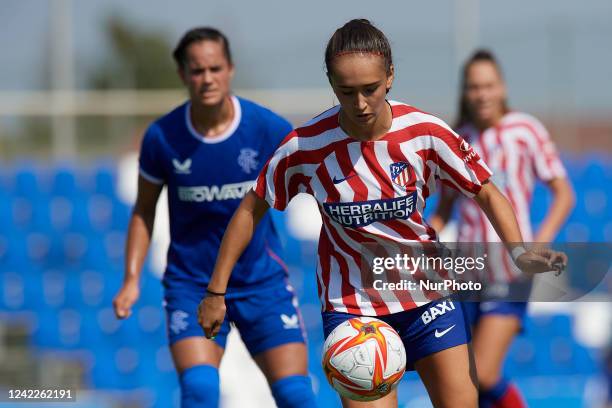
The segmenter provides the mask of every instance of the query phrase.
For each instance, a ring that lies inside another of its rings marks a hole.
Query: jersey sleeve
[[[141,146],[139,160],[139,174],[147,180],[155,184],[165,184],[165,178],[160,158],[161,140],[162,133],[157,124],[153,123],[146,131]]]
[[[483,183],[488,180],[492,173],[488,167],[470,145],[441,120],[438,124],[431,124],[430,133],[432,137],[432,147],[431,151],[433,156],[431,159],[436,165],[436,175],[444,185],[449,186],[462,193],[468,197],[472,197],[478,193],[482,187]]]
[[[291,199],[300,192],[308,192],[310,178],[304,171],[300,161],[301,154],[298,147],[299,138],[294,130],[285,137],[285,138],[265,165],[258,176],[254,190],[258,197],[265,200],[271,207],[280,210],[284,210]]]
[[[534,135],[535,143],[530,143],[530,154],[533,168],[536,175],[542,181],[547,182],[556,178],[566,178],[566,171],[560,159],[555,145],[551,139],[549,133],[541,122],[532,117],[530,121],[530,129]]]

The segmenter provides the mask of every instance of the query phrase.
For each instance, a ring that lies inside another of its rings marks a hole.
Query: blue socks
[[[493,387],[487,390],[479,390],[479,408],[489,408],[493,407],[493,404],[503,396],[508,388],[509,384],[508,380],[502,377]]]
[[[298,375],[284,377],[271,385],[271,390],[278,408],[312,408],[317,406],[312,388],[311,380],[308,376]]]
[[[214,408],[218,407],[220,394],[219,387],[219,376],[218,369],[210,365],[199,365],[188,368],[179,375],[179,379],[181,391],[181,408],[194,408],[209,407]]]
[[[205,407],[215,408],[219,406],[220,391],[219,390],[219,376],[218,369],[209,365],[199,365],[188,368],[180,374],[179,379],[181,390],[181,408],[200,408]],[[310,378],[308,376],[296,375],[283,378],[271,385],[272,393],[278,408],[312,408],[316,407],[315,397],[313,392]]]

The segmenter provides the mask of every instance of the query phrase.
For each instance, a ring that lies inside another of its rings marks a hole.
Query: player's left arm
[[[214,337],[218,332],[224,319],[226,310],[225,301],[225,294],[231,273],[235,265],[249,243],[259,222],[269,207],[268,203],[259,197],[251,190],[244,198],[235,212],[224,234],[210,281],[207,288],[207,296],[202,300],[198,309],[198,320],[208,338]]]
[[[497,188],[493,183],[485,182],[478,193],[473,197],[486,215],[501,239],[506,245],[518,267],[525,272],[533,273],[546,272],[555,269],[556,265],[560,263],[564,268],[568,260],[564,253],[555,251],[547,248],[539,248],[526,251],[524,247],[523,239],[512,206],[508,200]]]
[[[535,237],[535,242],[549,242],[553,241],[561,227],[569,216],[575,205],[575,196],[574,191],[567,178],[561,177],[550,180],[546,184],[553,196],[552,204],[549,208],[545,217]]]

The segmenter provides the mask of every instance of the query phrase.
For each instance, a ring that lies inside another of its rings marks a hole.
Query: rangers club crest
[[[414,170],[410,164],[406,162],[398,162],[390,164],[391,179],[393,183],[403,188],[407,188],[416,181],[416,178]]]
[[[257,170],[258,165],[259,163],[257,159],[258,152],[250,148],[244,148],[240,150],[240,154],[237,161],[239,165],[245,173],[249,174],[253,171]]]

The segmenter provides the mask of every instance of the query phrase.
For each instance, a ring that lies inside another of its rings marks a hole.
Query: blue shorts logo
[[[189,324],[187,320],[189,316],[187,313],[181,310],[176,310],[171,314],[169,327],[174,334],[178,334],[188,328]]]
[[[324,203],[323,206],[325,211],[330,218],[341,225],[348,227],[363,227],[378,221],[387,221],[397,219],[408,219],[415,209],[416,199],[416,191],[405,196],[389,199],[363,201],[359,202],[337,203]]]

